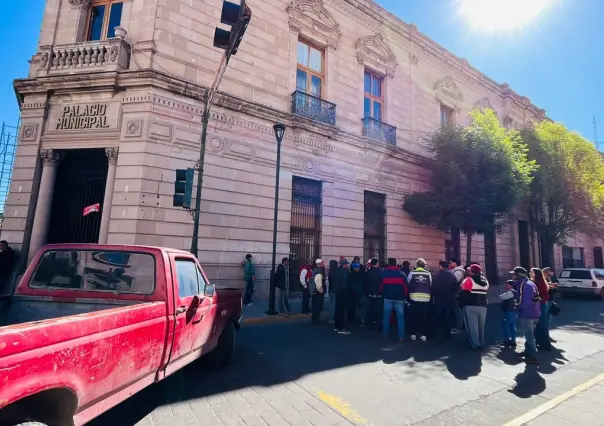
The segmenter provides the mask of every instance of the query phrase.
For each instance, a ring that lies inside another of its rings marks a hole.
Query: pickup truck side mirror
[[[215,293],[215,286],[212,284],[208,284],[205,286],[204,295],[206,297],[213,297]]]

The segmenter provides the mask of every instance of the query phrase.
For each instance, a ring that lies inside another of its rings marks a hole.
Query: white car
[[[560,273],[558,278],[559,282],[558,288],[561,294],[577,293],[592,294],[601,298],[604,300],[604,269],[588,268],[565,268]]]

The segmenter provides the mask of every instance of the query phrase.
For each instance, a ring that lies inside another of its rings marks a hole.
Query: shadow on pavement
[[[403,364],[408,367],[424,364],[422,368],[409,368],[410,374],[427,375],[441,363],[457,380],[467,380],[481,373],[483,359],[498,359],[509,365],[520,363],[513,350],[500,348],[496,342],[501,339],[501,311],[498,305],[491,305],[488,312],[486,338],[487,349],[483,353],[468,351],[465,335],[452,336],[448,341],[439,340],[398,343],[382,341],[380,333],[352,326],[352,335],[341,335],[334,333],[331,325],[312,326],[307,322],[250,327],[242,329],[238,336],[237,348],[232,364],[223,371],[216,372],[208,371],[202,360],[182,370],[160,383],[142,391],[122,404],[93,421],[89,425],[134,425],[158,407],[181,402],[186,405],[189,401],[208,397],[219,398],[221,394],[249,387],[266,388],[298,379],[307,375],[360,364],[380,362],[387,364]],[[546,386],[545,380],[540,374],[552,374],[565,360],[562,347],[540,354],[541,365],[537,366],[526,366],[525,370],[515,377],[516,385],[509,391],[522,399],[544,392]],[[556,327],[566,329],[586,327],[593,333],[604,327],[601,308],[602,302],[565,300],[560,303],[564,313],[556,318]],[[588,324],[594,324],[593,329]]]

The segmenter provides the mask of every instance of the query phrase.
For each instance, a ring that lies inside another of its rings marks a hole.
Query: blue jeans
[[[246,278],[246,284],[243,302],[244,305],[251,303],[252,296],[254,292],[254,282],[252,278],[248,278],[247,280]]]
[[[393,309],[395,310],[397,319],[397,325],[398,335],[399,339],[405,339],[405,327],[404,310],[405,308],[404,301],[400,300],[383,299],[384,306],[383,315],[383,333],[384,339],[388,339],[390,334],[390,321],[391,313]]]
[[[523,329],[524,335],[526,340],[525,345],[525,356],[535,358],[537,355],[537,350],[535,338],[535,330],[538,320],[536,319],[521,318]]]
[[[516,343],[516,311],[508,311],[504,313],[502,325],[503,332],[504,336],[504,340],[508,342]]]
[[[535,331],[536,344],[543,348],[549,348],[551,345],[549,333],[549,316],[548,312],[549,306],[547,302],[543,302],[540,306],[541,309],[540,314]]]

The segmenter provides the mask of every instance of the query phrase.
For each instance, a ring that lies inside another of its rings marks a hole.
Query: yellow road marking
[[[567,400],[575,396],[604,381],[604,373],[599,375],[554,398],[517,418],[503,425],[504,426],[521,426],[535,419],[550,410],[561,404]]]
[[[317,394],[320,400],[345,417],[350,421],[356,424],[365,425],[369,425],[369,422],[364,418],[353,411],[348,403],[341,398],[327,393],[322,391],[318,391]]]

